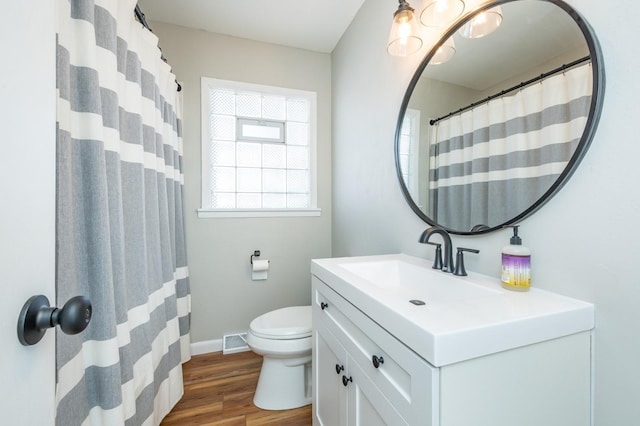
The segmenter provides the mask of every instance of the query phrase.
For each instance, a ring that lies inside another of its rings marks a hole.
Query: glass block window
[[[308,209],[316,207],[315,182],[315,137],[316,93],[274,87],[203,78],[202,82],[203,160],[203,209],[245,210],[258,209]]]

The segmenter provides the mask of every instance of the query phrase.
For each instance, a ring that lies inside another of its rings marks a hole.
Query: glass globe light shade
[[[444,63],[450,60],[454,56],[456,51],[455,44],[453,37],[449,37],[437,50],[430,60],[429,64],[433,64],[435,65]]]
[[[497,5],[497,7],[481,12],[469,21],[459,30],[459,34],[466,38],[478,38],[483,37],[493,32],[501,25],[503,18],[501,7]]]
[[[405,1],[400,1],[400,5],[395,13],[389,38],[387,50],[389,54],[396,56],[408,56],[418,51],[422,46],[423,42],[419,35],[419,29],[416,18],[414,14],[414,9]]]
[[[434,0],[425,7],[421,13],[420,18],[420,22],[427,27],[447,27],[452,23],[463,13],[465,6],[464,0]]]

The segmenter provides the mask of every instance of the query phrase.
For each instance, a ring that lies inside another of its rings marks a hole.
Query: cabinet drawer
[[[313,301],[314,321],[320,321],[331,330],[352,358],[381,392],[405,419],[410,425],[437,425],[439,400],[437,401],[439,382],[439,370],[426,362],[367,316],[314,276],[312,280],[313,284]],[[374,355],[377,359],[375,366],[373,359]]]

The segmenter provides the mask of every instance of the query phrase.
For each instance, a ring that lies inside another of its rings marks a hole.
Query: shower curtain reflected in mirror
[[[57,215],[56,280],[58,304],[78,294],[89,296],[93,304],[93,319],[84,333],[73,336],[56,333],[57,390],[56,424],[132,425],[158,424],[183,394],[182,363],[189,359],[190,297],[184,235],[183,200],[181,101],[170,67],[162,61],[155,36],[134,19],[135,0],[57,0]]]
[[[474,226],[504,223],[522,213],[522,206],[532,206],[554,183],[574,154],[582,136],[589,113],[592,84],[591,64],[589,63],[547,78],[520,90],[514,94],[497,98],[460,114],[442,120],[432,127],[430,152],[429,199],[429,216],[436,222],[450,229],[471,231]]]

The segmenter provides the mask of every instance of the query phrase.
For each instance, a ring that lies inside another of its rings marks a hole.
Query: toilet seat
[[[311,306],[295,306],[278,309],[259,316],[252,321],[249,328],[251,333],[258,337],[267,339],[280,340],[302,339],[311,336],[312,331],[311,320],[312,315],[311,310]]]

